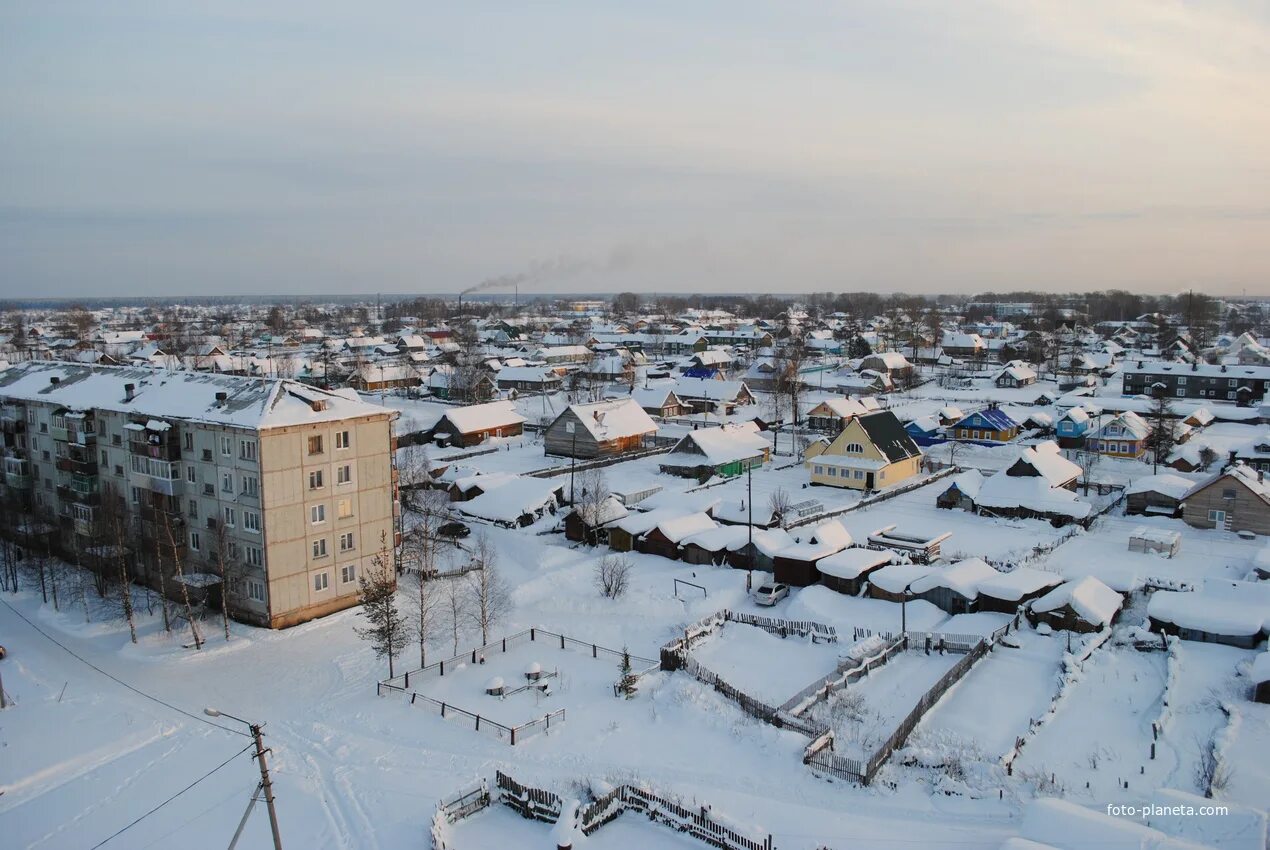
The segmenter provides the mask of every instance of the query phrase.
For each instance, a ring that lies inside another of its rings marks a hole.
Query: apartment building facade
[[[1202,399],[1232,403],[1242,406],[1255,404],[1265,397],[1270,388],[1270,366],[1171,362],[1157,361],[1138,361],[1132,365],[1126,365],[1123,371],[1123,393],[1128,396],[1139,395],[1153,396],[1159,391],[1171,398]]]
[[[6,508],[30,513],[32,530],[48,536],[51,547],[85,562],[123,558],[133,579],[172,593],[177,587],[177,563],[187,586],[223,585],[230,611],[237,619],[279,629],[358,604],[358,582],[386,543],[390,559],[398,527],[392,410],[294,382],[131,367],[104,367],[40,361],[0,370],[0,443]]]

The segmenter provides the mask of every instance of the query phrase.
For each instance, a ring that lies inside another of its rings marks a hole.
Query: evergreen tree
[[[387,534],[382,534],[380,550],[372,560],[371,568],[362,575],[359,581],[359,588],[362,599],[362,608],[359,615],[365,617],[367,625],[355,628],[356,635],[371,644],[377,658],[387,657],[390,679],[395,675],[394,660],[405,647],[411,636],[403,617],[397,608],[395,596],[396,578],[387,544]]]
[[[636,679],[632,670],[632,662],[628,649],[624,646],[620,665],[621,677],[617,688],[626,699],[632,699],[635,695],[637,691],[636,684]]]

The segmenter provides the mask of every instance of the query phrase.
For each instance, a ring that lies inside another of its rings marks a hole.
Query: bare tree
[[[789,511],[792,504],[792,499],[788,491],[784,487],[779,487],[770,493],[769,498],[769,509],[774,517],[783,527],[787,519]]]
[[[457,655],[464,624],[468,618],[468,598],[464,584],[457,578],[445,579],[441,595],[441,602],[442,608],[446,615],[446,623],[451,635],[453,647],[452,655]]]
[[[113,558],[117,576],[122,609],[129,626],[132,643],[137,644],[137,636],[131,588],[131,579],[127,569],[128,518],[124,510],[122,498],[113,494],[107,494],[103,501],[103,506],[112,505],[106,511],[106,520],[109,524],[110,540],[109,551]],[[166,616],[167,609],[164,605],[165,626],[167,622]]]
[[[486,534],[482,533],[476,539],[473,549],[473,562],[478,568],[467,574],[464,579],[469,599],[468,616],[473,625],[481,631],[482,644],[488,642],[491,630],[500,623],[512,608],[510,594],[500,574],[496,550]]]
[[[603,556],[596,564],[594,579],[596,587],[605,598],[614,599],[619,599],[625,594],[629,586],[630,576],[633,566],[631,561],[625,556],[617,554]]]
[[[419,651],[419,663],[421,668],[427,665],[427,643],[435,637],[441,625],[441,613],[444,599],[437,580],[422,570],[416,570],[409,595],[409,613],[413,635],[417,639]]]
[[[604,521],[603,511],[605,504],[611,495],[603,469],[593,468],[584,471],[578,476],[580,489],[576,498],[575,509],[584,529],[584,541],[590,545],[595,545],[599,527]]]
[[[176,536],[173,532],[170,514],[165,511],[162,515],[165,533],[170,550],[174,567],[174,574],[179,585],[187,620],[189,624],[195,649],[201,649],[203,642],[192,608],[188,584],[185,579],[181,555]]]

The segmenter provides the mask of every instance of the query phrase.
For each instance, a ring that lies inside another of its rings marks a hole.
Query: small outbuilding
[[[851,547],[821,559],[815,565],[821,577],[821,584],[843,594],[854,596],[860,593],[872,573],[898,560],[898,556],[893,551]]]
[[[1065,582],[1031,603],[1029,617],[1033,624],[1045,623],[1055,629],[1086,633],[1099,631],[1111,625],[1121,608],[1124,600],[1122,596],[1095,577],[1087,576],[1081,579]]]
[[[1141,526],[1134,529],[1130,534],[1128,547],[1130,552],[1149,553],[1161,553],[1170,559],[1180,550],[1181,534],[1176,531],[1150,528],[1145,526]]]

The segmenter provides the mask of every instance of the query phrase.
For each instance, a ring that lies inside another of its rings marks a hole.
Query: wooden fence
[[[440,801],[434,814],[430,830],[433,850],[450,850],[449,827],[459,821],[488,807],[492,801],[487,782],[483,780],[468,789],[460,792],[450,798]]]
[[[754,626],[781,637],[792,635],[811,638],[816,643],[838,643],[838,638],[835,627],[812,621],[795,621],[731,611],[725,608],[722,612],[725,620]]]
[[[975,663],[984,657],[991,648],[991,644],[985,639],[981,638],[977,646],[965,655],[936,682],[919,700],[917,704],[901,722],[889,738],[873,754],[865,765],[864,778],[865,785],[872,781],[878,771],[896,749],[903,745],[920,720],[939,700],[945,693],[971,669]]]
[[[651,820],[659,822],[721,850],[774,850],[771,836],[760,839],[747,836],[713,818],[708,806],[690,809],[647,788],[626,784],[615,787],[580,810],[580,823],[583,834],[590,835],[628,810],[641,812]],[[525,785],[498,770],[496,777],[500,800],[526,818],[554,824],[560,818],[563,802],[558,795],[550,791]]]

